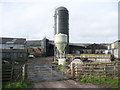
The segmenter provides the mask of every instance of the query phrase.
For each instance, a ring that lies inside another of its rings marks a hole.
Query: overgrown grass
[[[116,78],[114,77],[115,78],[111,77],[105,77],[91,76],[83,76],[80,78],[75,79],[78,81],[85,82],[87,82],[97,84],[116,84],[120,83],[120,82],[116,76]]]
[[[3,87],[3,89],[6,88],[28,88],[31,84],[29,82],[25,81],[18,81],[16,82],[11,82],[3,83],[2,89]]]

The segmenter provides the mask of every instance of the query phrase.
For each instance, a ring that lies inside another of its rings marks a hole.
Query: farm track
[[[48,70],[46,75],[45,73],[44,75],[44,73],[40,71],[39,72],[40,68],[35,71],[34,68],[34,67],[38,67],[41,66],[39,67],[51,66],[52,64],[52,58],[50,57],[42,57],[40,58],[29,59],[27,63],[27,67],[28,79],[29,80],[32,82],[32,88],[97,88],[99,87],[93,84],[87,83],[86,83],[79,82],[72,80],[69,79],[62,75],[61,75],[54,71],[52,71],[52,76],[51,78],[49,73],[51,72],[51,69],[47,67],[47,68],[44,69]]]

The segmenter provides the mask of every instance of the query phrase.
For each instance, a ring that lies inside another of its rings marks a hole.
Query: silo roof
[[[65,10],[68,11],[67,8],[66,8],[62,6],[60,7],[59,7],[55,10],[57,11],[61,10]]]

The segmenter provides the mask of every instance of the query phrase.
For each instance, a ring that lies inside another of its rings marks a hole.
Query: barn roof
[[[25,44],[26,43],[26,39],[24,38],[0,38],[0,44]]]

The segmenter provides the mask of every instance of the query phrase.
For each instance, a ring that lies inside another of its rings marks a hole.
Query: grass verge
[[[74,79],[81,82],[87,82],[95,84],[116,84],[120,83],[120,82],[117,77],[105,77],[91,76],[83,76],[79,78]]]
[[[27,88],[31,85],[30,82],[24,81],[18,81],[16,82],[9,82],[3,83],[2,89],[3,87],[3,89],[6,88]]]

